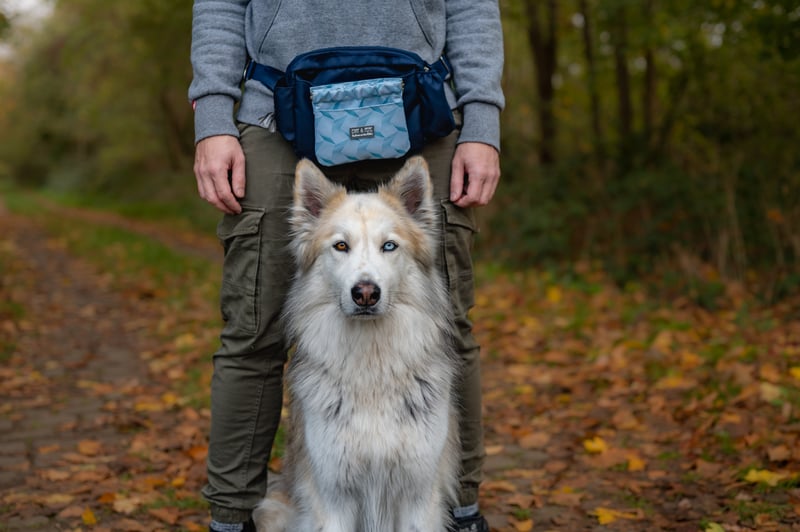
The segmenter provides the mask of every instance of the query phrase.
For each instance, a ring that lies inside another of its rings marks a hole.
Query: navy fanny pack
[[[428,64],[415,53],[387,47],[336,47],[316,50],[299,55],[289,64],[285,72],[249,60],[244,73],[244,80],[257,79],[274,93],[276,128],[292,145],[298,156],[308,158],[324,166],[331,166],[363,160],[397,158],[421,151],[426,140],[444,137],[454,130],[455,122],[445,94],[444,86],[450,78],[451,67],[444,56],[433,64]]]

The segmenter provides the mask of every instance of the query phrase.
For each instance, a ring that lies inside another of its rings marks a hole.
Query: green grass
[[[531,513],[530,509],[526,508],[515,508],[512,512],[512,514],[517,521],[523,521],[531,518]]]
[[[278,428],[273,445],[271,454],[271,458],[282,458],[285,453],[286,443],[286,439],[285,424],[281,423]]]
[[[198,367],[193,367],[188,369],[185,377],[179,385],[178,390],[180,396],[188,398],[188,406],[198,409],[205,408],[210,408],[210,397],[207,384],[204,380],[205,373]],[[213,348],[208,348],[208,352],[213,351]]]
[[[747,523],[753,523],[755,519],[758,515],[767,515],[774,520],[781,520],[790,510],[789,505],[783,504],[777,504],[758,501],[734,501],[732,505],[728,509],[738,514],[740,521]]]

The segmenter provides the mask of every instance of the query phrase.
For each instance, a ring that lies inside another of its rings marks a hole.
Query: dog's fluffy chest
[[[308,449],[309,458],[321,468],[330,468],[338,484],[354,482],[375,470],[386,470],[386,466],[395,467],[433,467],[447,441],[447,427],[451,411],[449,396],[451,377],[439,355],[425,351],[424,346],[415,346],[419,356],[409,359],[398,353],[359,353],[334,362],[312,358],[293,365],[290,375],[294,403],[301,402],[303,415],[302,423],[306,441],[313,441],[314,445]]]

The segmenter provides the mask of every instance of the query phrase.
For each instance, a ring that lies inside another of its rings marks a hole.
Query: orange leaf
[[[483,483],[482,488],[488,491],[502,491],[514,493],[513,492],[517,491],[516,486],[510,482],[502,480],[498,480],[494,481],[490,481]]]
[[[519,446],[525,449],[541,449],[547,446],[550,440],[550,435],[544,432],[535,432],[519,438]]]
[[[201,461],[205,459],[208,451],[208,447],[204,445],[201,445],[190,448],[186,452],[193,460],[197,461]]]
[[[533,526],[533,521],[530,519],[523,521],[519,521],[514,524],[515,529],[520,532],[528,532],[532,530]]]
[[[111,492],[105,492],[98,498],[98,502],[105,504],[109,504],[113,503],[116,499],[116,494]]]
[[[102,447],[101,442],[94,440],[83,440],[77,443],[78,452],[83,455],[88,456],[96,456],[100,451]]]

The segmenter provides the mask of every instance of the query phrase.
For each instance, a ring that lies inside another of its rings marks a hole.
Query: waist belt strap
[[[279,80],[284,74],[284,72],[273,67],[256,63],[253,59],[249,59],[245,67],[242,78],[244,81],[255,79],[263,84],[273,92]],[[450,79],[452,72],[452,67],[448,59],[443,55],[434,64],[430,65],[432,70],[436,71],[444,81]]]
[[[243,73],[243,80],[246,81],[252,79],[254,79],[260,82],[274,92],[275,87],[278,81],[284,74],[284,72],[272,67],[260,64],[249,58]]]

